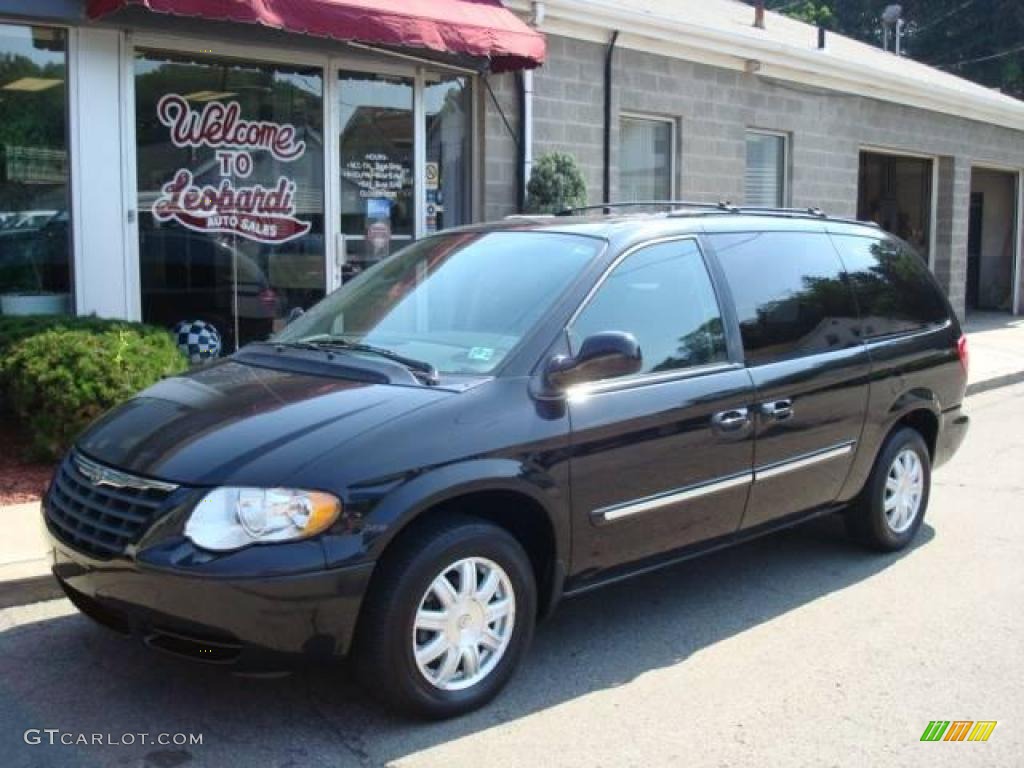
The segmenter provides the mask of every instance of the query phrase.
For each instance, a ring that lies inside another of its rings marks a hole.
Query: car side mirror
[[[638,342],[632,334],[620,332],[602,332],[585,338],[576,356],[555,356],[548,361],[544,370],[544,386],[551,394],[560,393],[578,384],[629,375],[639,372],[642,366],[642,353]]]
[[[290,324],[304,315],[305,311],[302,307],[293,307],[289,312],[286,319],[286,325]]]

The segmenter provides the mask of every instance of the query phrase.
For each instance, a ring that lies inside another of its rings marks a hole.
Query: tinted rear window
[[[859,320],[851,291],[844,277],[842,262],[827,234],[788,232],[762,232],[712,235],[709,239],[725,271],[736,306],[746,360],[750,365],[839,349],[859,343]]]
[[[843,235],[834,238],[851,280],[863,319],[864,336],[868,338],[915,331],[943,323],[949,318],[946,305],[930,277],[927,266],[921,257],[907,247],[896,242],[880,238]]]

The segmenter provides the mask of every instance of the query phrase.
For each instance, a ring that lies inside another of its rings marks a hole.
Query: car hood
[[[285,486],[297,470],[373,427],[454,394],[424,387],[383,384],[253,366],[229,360],[211,367],[161,381],[105,415],[78,438],[77,448],[93,459],[130,472],[184,484]]]

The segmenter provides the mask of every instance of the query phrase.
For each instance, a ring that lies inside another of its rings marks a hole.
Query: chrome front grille
[[[74,452],[59,467],[45,502],[45,516],[50,531],[59,539],[74,548],[100,559],[107,559],[125,554],[126,547],[137,543],[155,519],[168,496],[176,489],[176,485],[131,475],[96,463]]]

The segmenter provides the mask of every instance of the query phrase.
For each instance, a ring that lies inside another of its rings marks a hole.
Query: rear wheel
[[[893,432],[886,441],[863,491],[846,515],[847,528],[854,539],[871,548],[883,551],[895,551],[905,548],[914,537],[922,524],[927,507],[930,489],[930,453],[920,433],[904,426]]]
[[[496,695],[512,675],[532,637],[536,611],[536,588],[530,559],[515,538],[497,526],[468,517],[454,516],[430,521],[405,534],[385,556],[366,600],[353,655],[354,670],[367,689],[388,705],[414,715],[433,718],[451,717],[480,707]]]

